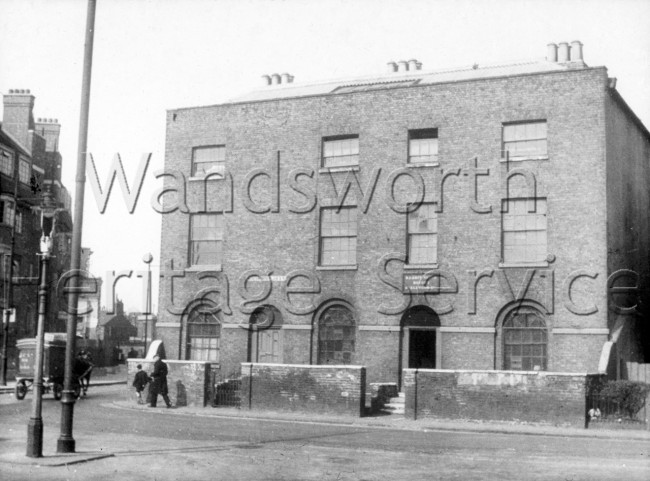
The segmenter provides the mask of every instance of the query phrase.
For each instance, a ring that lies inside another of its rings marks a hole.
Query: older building
[[[291,74],[264,76],[264,88],[223,104],[168,111],[164,189],[161,193],[163,274],[156,331],[171,359],[211,360],[225,372],[236,372],[241,361],[305,364],[354,364],[367,366],[368,381],[399,381],[405,367],[464,369],[594,372],[618,360],[641,360],[648,355],[648,331],[641,321],[639,294],[648,282],[649,133],[620,96],[605,67],[588,67],[583,60],[581,43],[549,45],[546,59],[444,71],[426,71],[418,61],[390,62],[385,75],[307,84],[294,83]]]
[[[55,233],[53,241],[53,251],[48,270],[49,285],[53,287],[48,293],[50,300],[46,317],[46,331],[65,331],[65,321],[58,316],[61,307],[56,290],[56,281],[69,267],[69,243],[72,224],[70,213],[70,197],[61,182],[62,157],[58,150],[58,141],[61,127],[57,120],[39,118],[35,121],[33,116],[34,96],[27,90],[15,89],[4,95],[3,120],[0,129],[0,251],[2,257],[0,281],[3,308],[10,307],[15,308],[15,323],[10,324],[8,331],[9,365],[13,365],[15,339],[36,335],[36,329],[38,297],[40,237],[42,233],[40,208],[46,193],[54,201],[55,213]]]

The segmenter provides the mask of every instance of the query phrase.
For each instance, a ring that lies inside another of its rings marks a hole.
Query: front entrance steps
[[[405,395],[403,392],[399,392],[397,397],[391,397],[388,403],[384,404],[384,407],[381,409],[382,413],[394,415],[404,415],[405,411]]]

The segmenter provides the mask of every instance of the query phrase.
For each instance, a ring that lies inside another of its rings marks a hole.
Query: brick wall
[[[585,425],[587,391],[592,379],[605,377],[601,375],[511,371],[470,371],[424,370],[407,369],[404,374],[405,408],[405,416],[412,419],[424,417],[452,419],[473,419],[534,422],[560,424]]]
[[[366,382],[366,372],[364,367],[356,366],[324,366],[242,363],[241,399],[243,408],[296,411],[314,413],[331,413],[357,417],[363,414],[365,406]]]
[[[209,383],[210,377],[210,363],[195,361],[180,361],[164,360],[168,368],[168,374],[167,379],[169,395],[172,404],[178,406],[204,406],[209,403],[210,389]],[[132,385],[138,364],[142,364],[143,371],[152,374],[154,361],[141,359],[128,359],[127,384],[127,398],[135,400],[135,389]],[[148,394],[148,386],[145,394]],[[158,402],[162,402],[160,396]]]

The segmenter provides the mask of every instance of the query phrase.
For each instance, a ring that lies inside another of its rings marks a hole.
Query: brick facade
[[[405,395],[405,416],[412,419],[425,417],[451,419],[473,419],[511,421],[522,421],[557,424],[585,425],[587,409],[586,405],[590,384],[604,376],[594,375],[541,372],[507,371],[468,371],[422,370],[406,369],[404,387]]]
[[[607,278],[612,269],[608,248],[616,235],[608,229],[610,191],[621,192],[631,182],[637,190],[648,185],[647,152],[648,138],[637,126],[634,134],[641,146],[628,155],[637,175],[624,179],[609,179],[608,138],[620,129],[610,119],[611,102],[606,68],[574,65],[524,73],[499,75],[424,83],[400,88],[295,96],[286,94],[205,107],[175,109],[167,112],[166,173],[180,172],[185,178],[165,176],[164,186],[178,192],[162,195],[166,207],[180,207],[163,215],[161,255],[166,267],[160,288],[157,333],[164,341],[170,358],[187,358],[187,319],[194,302],[208,290],[220,307],[221,332],[219,362],[223,372],[236,371],[240,362],[253,360],[248,327],[253,307],[274,306],[282,315],[280,363],[318,364],[320,317],[329,305],[347,306],[355,320],[354,351],[349,363],[367,366],[369,382],[399,382],[401,369],[409,367],[409,348],[426,338],[438,369],[504,369],[502,325],[509,312],[523,304],[539,313],[547,327],[547,371],[595,372],[612,321],[608,313]],[[519,168],[536,178],[536,196],[547,200],[547,260],[535,266],[517,267],[503,265],[501,199],[531,195],[524,175],[510,175]],[[357,206],[356,266],[335,269],[319,266],[320,208],[335,205],[348,175],[353,184],[342,205]],[[437,265],[418,268],[405,266],[407,220],[390,199],[401,205],[416,201],[415,186],[420,178],[425,186],[424,202],[438,201]],[[202,280],[198,269],[189,269],[190,214],[201,211],[225,211],[222,261]],[[548,159],[505,162],[502,158],[503,123],[542,119],[548,125]],[[438,320],[428,326],[408,326],[402,305],[409,297],[402,288],[404,274],[422,274],[435,267],[448,275],[443,285],[457,288],[436,294],[412,296],[410,306],[427,306]],[[350,134],[359,135],[359,169],[329,172],[320,167],[323,137]],[[193,147],[226,145],[226,178],[213,180],[189,179]],[[437,128],[439,147],[439,166],[413,166],[407,163],[408,130]],[[471,209],[473,181],[478,185],[476,201],[491,208],[482,214]],[[644,233],[648,227],[647,216],[633,210],[634,221]],[[647,270],[645,256],[641,265],[626,258],[616,265]],[[637,236],[635,247],[648,253],[647,237]],[[243,282],[254,269],[266,282]],[[291,288],[302,286],[311,293],[286,293],[287,280]],[[478,169],[489,169],[489,174],[473,177],[474,158]],[[270,208],[264,213],[256,213],[253,203]],[[249,302],[266,287],[267,297]],[[595,306],[589,314],[579,312]]]
[[[242,363],[241,397],[242,409],[259,409],[317,413],[333,413],[357,417],[363,415],[365,407],[366,383],[366,369],[359,366],[309,366],[303,365]]]

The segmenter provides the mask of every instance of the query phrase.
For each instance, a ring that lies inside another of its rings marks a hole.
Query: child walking
[[[135,387],[138,399],[138,404],[143,404],[145,403],[142,397],[142,393],[147,385],[151,380],[145,371],[142,370],[142,364],[138,364],[137,367],[138,371],[136,374],[132,385]]]

